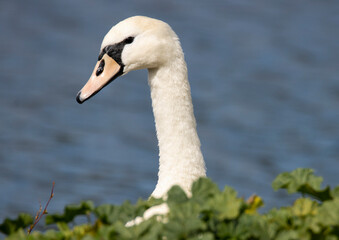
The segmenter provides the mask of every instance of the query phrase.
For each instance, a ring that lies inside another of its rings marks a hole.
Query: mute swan
[[[178,37],[168,24],[162,21],[142,16],[135,16],[126,19],[113,26],[103,39],[97,63],[89,80],[77,95],[76,100],[81,104],[93,96],[116,78],[133,70],[148,68],[148,82],[151,92],[152,103],[159,148],[159,164],[158,181],[155,189],[151,195],[156,198],[166,197],[167,191],[174,185],[179,185],[189,196],[192,182],[200,177],[206,176],[205,164],[200,148],[200,141],[196,129],[196,125],[187,73],[187,69],[183,52]],[[153,215],[156,211],[149,211],[147,215]],[[161,212],[166,212],[166,207],[162,206]]]

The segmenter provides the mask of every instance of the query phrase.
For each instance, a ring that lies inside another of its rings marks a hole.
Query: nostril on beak
[[[79,91],[76,97],[76,101],[80,104],[84,103],[83,102],[80,97],[81,93],[81,91]]]
[[[105,60],[103,59],[102,59],[98,67],[96,72],[96,76],[98,76],[103,72],[105,64]]]

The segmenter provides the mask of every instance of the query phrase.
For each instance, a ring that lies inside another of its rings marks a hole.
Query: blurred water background
[[[103,36],[117,22],[133,15],[144,15],[161,19],[169,23],[180,37],[187,61],[198,128],[209,176],[222,187],[227,184],[235,188],[241,196],[248,197],[254,193],[263,197],[267,207],[286,205],[293,200],[283,192],[274,192],[269,185],[278,173],[301,167],[313,167],[332,186],[339,183],[339,1],[254,0],[204,1],[187,0],[163,1],[155,0],[131,1],[85,0],[31,1],[1,0],[0,6],[0,220],[23,211],[34,214],[39,206],[39,201],[47,201],[53,180],[55,183],[55,196],[49,207],[49,212],[61,212],[64,205],[90,199],[97,204],[108,203],[118,204],[127,199],[134,202],[140,197],[147,198],[154,188],[157,180],[158,152],[146,70],[134,72],[118,79],[82,106],[76,103],[75,96],[88,79],[96,62]]]

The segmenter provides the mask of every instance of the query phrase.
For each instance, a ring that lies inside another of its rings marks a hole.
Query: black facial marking
[[[124,66],[123,62],[122,64],[121,56],[123,49],[126,46],[124,45],[130,44],[134,41],[134,37],[130,36],[131,37],[128,37],[122,41],[118,43],[111,45],[109,45],[102,49],[102,50],[99,55],[98,60],[99,61],[102,59],[103,55],[107,53],[107,55],[114,59],[121,67],[122,69]]]
[[[105,49],[105,47],[100,53],[98,57],[98,61],[100,61],[106,52]]]
[[[104,69],[105,63],[104,59],[102,59],[98,67],[96,72],[96,76],[98,76],[102,73]]]

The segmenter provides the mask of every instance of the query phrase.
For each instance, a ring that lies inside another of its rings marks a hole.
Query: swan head
[[[107,85],[118,77],[123,75],[131,71],[145,68],[148,69],[156,68],[169,63],[178,52],[179,48],[181,52],[179,41],[177,36],[168,24],[159,20],[141,16],[134,16],[126,19],[113,26],[103,39],[98,59],[92,74],[86,84],[79,92],[76,98],[78,103],[82,103],[94,95]]]

